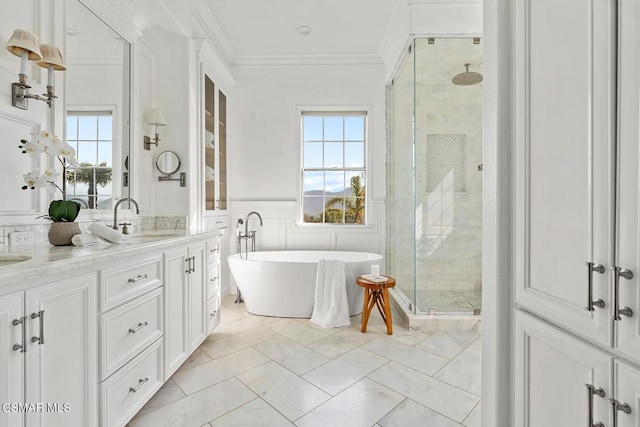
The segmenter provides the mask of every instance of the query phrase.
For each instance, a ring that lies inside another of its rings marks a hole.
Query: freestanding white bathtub
[[[248,252],[248,259],[241,258],[239,254],[229,255],[228,262],[233,278],[244,299],[247,311],[253,314],[279,317],[310,318],[313,310],[315,293],[315,284],[317,264],[320,259],[339,259],[345,261],[345,274],[350,317],[361,313],[362,309],[364,290],[356,284],[357,276],[371,272],[371,264],[383,265],[383,256],[375,253],[336,251],[264,251],[262,252]]]

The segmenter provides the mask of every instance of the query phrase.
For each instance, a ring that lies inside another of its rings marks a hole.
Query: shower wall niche
[[[413,40],[388,90],[388,119],[389,141],[387,156],[387,273],[396,277],[401,299],[416,314],[479,314],[481,309],[482,181],[482,86],[481,80],[482,50],[479,38],[426,38]]]

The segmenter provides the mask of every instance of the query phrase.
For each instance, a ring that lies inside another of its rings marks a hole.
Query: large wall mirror
[[[65,139],[76,151],[77,160],[81,168],[66,171],[66,197],[77,201],[86,209],[111,209],[117,200],[129,196],[130,99],[130,46],[128,42],[78,0],[65,0],[65,52],[67,67],[65,78],[66,96]]]

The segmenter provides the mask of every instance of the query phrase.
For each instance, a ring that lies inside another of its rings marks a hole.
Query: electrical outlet
[[[9,243],[11,246],[27,244],[30,244],[34,242],[34,231],[16,231],[8,233]]]

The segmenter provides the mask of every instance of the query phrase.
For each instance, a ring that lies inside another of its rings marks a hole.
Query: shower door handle
[[[601,274],[605,274],[605,267],[600,264],[596,264],[592,262],[586,262],[588,270],[588,303],[585,309],[588,311],[595,311],[594,307],[603,308],[605,307],[605,302],[601,299],[593,300],[593,271]]]

